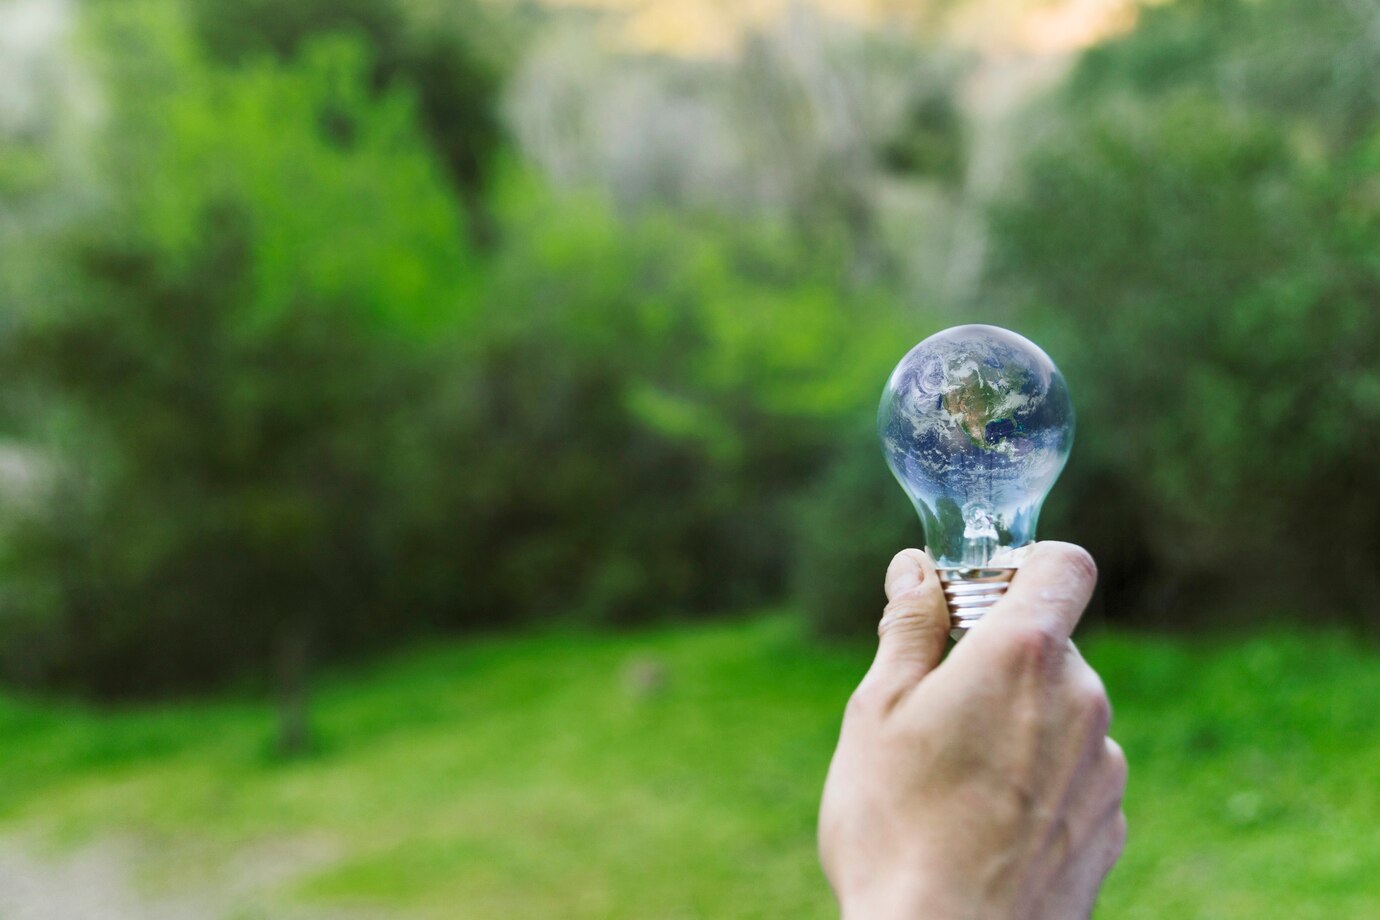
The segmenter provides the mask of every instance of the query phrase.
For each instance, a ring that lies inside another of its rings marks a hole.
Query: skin
[[[849,701],[824,793],[818,830],[822,864],[847,920],[999,920],[1065,920],[1088,917],[1102,882],[1123,848],[1127,826],[1121,804],[1128,770],[1124,754],[1107,733],[1112,711],[1101,681],[1069,639],[1095,587],[1096,569],[1088,553],[1071,544],[1041,543],[1027,556],[1005,596],[944,659],[949,618],[933,563],[923,551],[908,548],[893,559],[886,576],[887,605],[879,627],[877,658]]]

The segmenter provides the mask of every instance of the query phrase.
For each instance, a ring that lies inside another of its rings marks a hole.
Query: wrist
[[[891,885],[884,889],[875,889],[840,898],[841,920],[947,920],[951,916],[938,907],[942,900],[935,897],[930,886],[920,879],[910,879]]]
[[[841,920],[989,920],[1016,916],[1010,906],[993,899],[980,897],[967,885],[954,885],[943,879],[916,875],[911,877],[890,879],[886,886],[840,896]]]

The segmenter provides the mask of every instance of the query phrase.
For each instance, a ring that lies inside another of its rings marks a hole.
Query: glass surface
[[[970,566],[1015,564],[1007,551],[1032,543],[1042,503],[1066,463],[1074,434],[1074,413],[1066,383],[1054,363],[1038,346],[1016,333],[995,326],[965,325],[942,331],[918,344],[901,360],[888,381],[879,408],[878,428],[887,462],[914,505],[924,527],[928,549],[940,566]]]

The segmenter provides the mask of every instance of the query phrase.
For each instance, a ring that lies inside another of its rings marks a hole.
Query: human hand
[[[1068,639],[1091,595],[1097,575],[1088,553],[1070,544],[1041,543],[1028,555],[1004,596],[941,663],[950,620],[933,562],[921,550],[907,550],[894,557],[886,575],[887,606],[879,627],[880,641],[875,661],[849,701],[820,809],[819,844],[823,867],[847,920],[956,920],[960,918],[1056,920],[1088,916],[1101,883],[1123,848],[1126,824],[1121,804],[1128,768],[1120,747],[1106,735],[1111,711],[1102,682]]]

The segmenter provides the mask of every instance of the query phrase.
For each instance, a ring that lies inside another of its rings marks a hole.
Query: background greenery
[[[828,914],[812,855],[813,807],[842,699],[862,666],[887,558],[922,535],[880,459],[871,423],[881,382],[909,345],[951,323],[997,321],[1041,341],[1068,375],[1080,416],[1078,444],[1041,531],[1090,546],[1103,571],[1089,652],[1106,673],[1133,768],[1131,849],[1104,902],[1106,916],[1366,916],[1379,910],[1375,797],[1363,783],[1378,735],[1366,710],[1380,582],[1380,221],[1376,9],[1296,0],[1177,0],[1134,10],[1085,50],[994,50],[962,36],[974,3],[917,4],[905,20],[833,21],[802,5],[712,56],[669,53],[610,36],[618,16],[483,2],[140,0],[63,5],[11,0],[0,22],[64,21],[44,50],[0,41],[0,168],[0,673],[0,814],[29,851],[119,839],[136,889],[224,888],[218,915],[279,917],[292,900],[322,911],[480,916],[763,916]],[[225,886],[228,865],[284,844],[286,880]],[[1012,22],[1043,4],[987,4]],[[262,699],[276,692],[277,736]]]
[[[318,697],[321,754],[285,766],[266,757],[263,728],[268,708],[240,695],[210,704],[169,704],[116,714],[9,701],[0,713],[7,754],[0,768],[0,817],[48,828],[37,853],[59,857],[72,842],[138,830],[143,849],[125,842],[122,857],[151,904],[197,885],[204,917],[287,917],[285,901],[333,916],[409,916],[447,918],[829,917],[835,913],[815,860],[814,826],[820,782],[836,735],[839,706],[870,657],[864,641],[825,647],[803,635],[798,618],[779,614],[738,623],[659,628],[630,635],[544,630],[534,636],[432,646],[324,679]],[[1380,907],[1373,871],[1380,821],[1373,766],[1380,750],[1380,715],[1353,702],[1380,692],[1374,658],[1337,630],[1306,637],[1274,630],[1247,639],[1219,634],[1189,642],[1101,634],[1083,645],[1116,701],[1116,732],[1134,766],[1126,805],[1134,839],[1107,886],[1099,917],[1364,918]],[[287,861],[287,882],[237,892],[225,877],[264,860]]]

